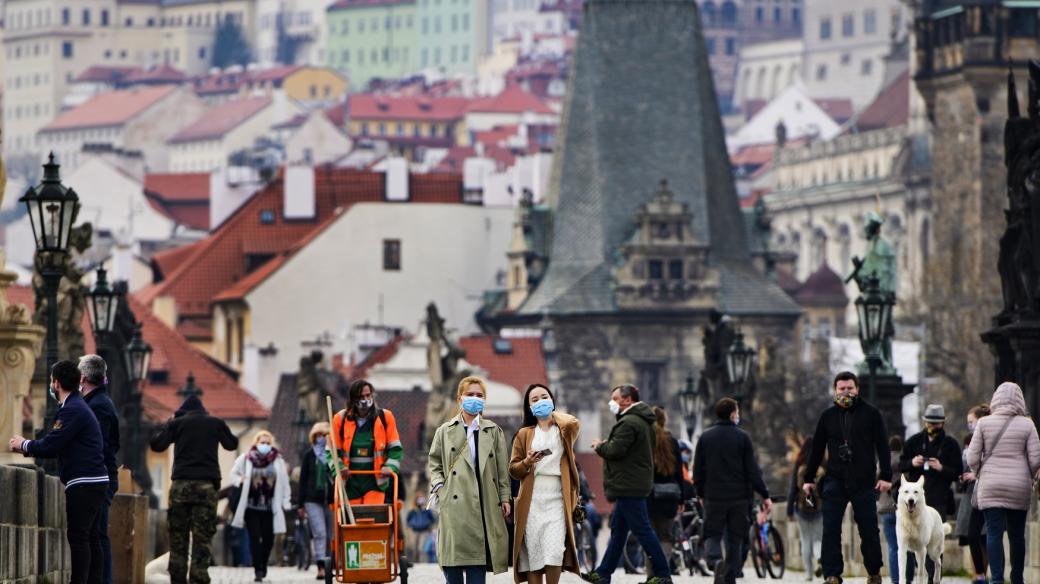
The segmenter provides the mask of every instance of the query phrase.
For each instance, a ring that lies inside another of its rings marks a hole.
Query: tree
[[[300,43],[298,39],[289,35],[287,29],[288,21],[292,16],[292,12],[281,12],[276,15],[277,35],[277,50],[276,60],[283,65],[291,65],[295,64],[296,56]]]
[[[212,64],[214,67],[225,68],[234,65],[246,65],[252,60],[251,50],[243,35],[241,27],[233,18],[224,18],[216,30]]]

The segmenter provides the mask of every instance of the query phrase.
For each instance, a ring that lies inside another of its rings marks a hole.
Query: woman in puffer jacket
[[[987,548],[992,584],[1004,584],[1004,556],[1003,539],[1005,530],[1009,538],[1012,584],[1024,584],[1025,534],[1026,518],[1030,503],[1033,481],[1040,473],[1040,438],[1032,420],[1027,415],[1022,389],[1016,383],[1006,382],[998,386],[990,403],[991,415],[979,419],[967,454],[967,461],[976,478],[977,506],[984,514],[987,536]]]

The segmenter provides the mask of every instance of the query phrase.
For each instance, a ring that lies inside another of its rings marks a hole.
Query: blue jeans
[[[477,566],[448,566],[442,567],[447,583],[448,584],[484,584],[486,579],[486,566],[481,565]]]
[[[1010,547],[1011,575],[1010,580],[1012,584],[1024,584],[1023,578],[1025,554],[1025,532],[1027,511],[998,508],[991,508],[982,510],[984,516],[987,534],[987,550],[992,584],[1004,584],[1004,559],[1003,536],[1007,532]]]
[[[669,578],[671,573],[668,563],[660,543],[650,524],[645,498],[619,497],[614,503],[614,511],[611,518],[611,531],[608,546],[600,565],[596,570],[602,579],[609,582],[621,558],[630,531],[636,536],[641,546],[650,558],[654,574]]]
[[[110,476],[110,480],[101,511],[100,526],[100,540],[104,555],[104,567],[102,584],[112,584],[112,555],[110,538],[108,534],[109,520],[109,512],[114,496],[118,489],[118,479]]]
[[[898,547],[896,527],[896,516],[894,512],[880,514],[881,521],[888,549],[890,579],[893,584],[899,584],[900,580],[900,574],[898,564]]]

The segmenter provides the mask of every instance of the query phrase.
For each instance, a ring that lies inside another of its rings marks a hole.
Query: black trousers
[[[723,532],[727,534],[725,541],[725,558],[727,565],[727,573],[722,576],[727,583],[734,582],[743,562],[742,548],[750,526],[748,513],[749,501],[744,498],[730,501],[706,500],[705,505],[704,535],[708,559],[713,563],[722,557],[722,548]]]
[[[841,547],[842,521],[847,507],[851,504],[853,509],[853,517],[858,529],[861,542],[860,547],[864,565],[868,575],[878,575],[882,566],[882,556],[877,511],[877,502],[874,490],[870,487],[847,487],[842,479],[836,479],[825,477],[821,487],[823,526],[823,532],[821,560],[824,577],[841,577],[844,569],[844,564]]]
[[[66,490],[67,538],[71,554],[71,584],[102,584],[104,576],[104,552],[101,540],[101,526],[102,512],[108,487],[108,483],[92,483],[72,486]]]
[[[274,536],[273,529],[273,512],[269,510],[246,509],[244,519],[249,536],[250,548],[255,574],[262,577],[266,576],[269,558],[273,545]]]

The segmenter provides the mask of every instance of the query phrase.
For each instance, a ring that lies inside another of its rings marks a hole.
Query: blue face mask
[[[272,448],[271,444],[259,444],[255,447],[260,454],[265,456],[271,452]]]
[[[52,399],[56,400],[54,401],[59,401],[58,396],[55,391],[52,385],[48,387],[48,392]]]
[[[681,458],[684,463],[688,463],[690,460],[690,455],[688,454],[683,454]]]
[[[737,417],[736,415],[733,421],[734,424],[739,426],[741,420],[739,414]]]
[[[548,418],[554,410],[554,405],[552,399],[543,399],[530,406],[530,408],[534,416],[541,419]]]
[[[484,402],[483,398],[471,396],[463,398],[462,407],[465,412],[471,415],[476,415],[481,413],[484,408]]]

